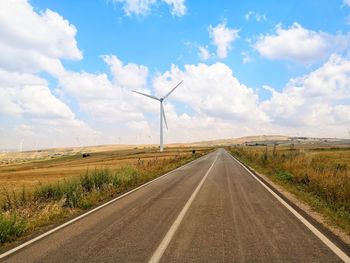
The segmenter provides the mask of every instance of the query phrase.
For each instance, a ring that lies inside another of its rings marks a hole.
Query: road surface
[[[342,260],[269,192],[223,149],[219,149],[177,170],[115,202],[48,236],[18,251],[3,259],[4,262],[147,262],[229,262],[342,262]]]

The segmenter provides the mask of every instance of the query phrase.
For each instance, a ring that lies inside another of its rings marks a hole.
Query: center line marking
[[[165,251],[173,237],[178,228],[182,221],[185,215],[192,203],[201,188],[218,158],[218,154],[217,153],[215,160],[207,171],[205,175],[202,179],[197,187],[188,200],[178,216],[170,228],[160,244],[154,253],[149,261],[149,263],[158,263],[160,260]]]

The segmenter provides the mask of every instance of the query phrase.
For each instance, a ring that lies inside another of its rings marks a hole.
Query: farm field
[[[317,145],[307,144],[309,145],[297,144],[296,145],[274,146],[240,146],[230,147],[231,153],[240,160],[251,167],[255,170],[265,175],[274,182],[282,186],[302,200],[311,205],[312,208],[325,216],[328,222],[341,228],[348,234],[350,234],[350,148],[346,145],[334,147],[324,147]]]
[[[85,210],[140,185],[203,155],[211,150],[211,148],[200,147],[194,148],[167,148],[161,154],[157,148],[123,149],[110,151],[92,152],[85,159],[81,153],[49,159],[37,160],[11,164],[1,164],[0,169],[0,182],[1,186],[0,193],[0,245],[30,234],[43,227],[56,223],[80,213]],[[195,150],[195,154],[191,151]]]
[[[76,151],[73,154],[60,150],[60,155],[51,154],[56,158],[47,158],[35,159],[32,161],[28,160],[20,162],[19,161],[8,164],[3,163],[0,167],[0,184],[3,188],[19,190],[24,186],[29,189],[34,187],[39,183],[48,183],[67,178],[81,175],[88,170],[100,169],[103,168],[116,169],[128,165],[136,165],[147,164],[158,161],[167,160],[177,157],[185,157],[191,154],[192,148],[176,147],[172,148],[168,148],[165,152],[161,153],[155,148],[123,149],[117,149],[111,150],[108,148],[102,148],[99,152],[98,148],[91,149],[90,156],[83,158],[81,153]],[[207,150],[205,147],[197,147],[197,152],[200,153]],[[18,153],[17,155],[23,155],[26,153]]]

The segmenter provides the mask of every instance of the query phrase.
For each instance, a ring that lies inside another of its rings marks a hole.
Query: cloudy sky
[[[171,96],[165,105],[169,128],[165,135],[166,142],[182,142],[263,134],[276,134],[348,138],[350,122],[350,0],[265,0],[208,1],[186,0],[59,0],[7,0],[0,3],[0,149],[18,149],[22,143],[24,149],[49,147],[123,143],[157,143],[159,136],[159,105],[154,101],[131,92],[135,90],[161,96],[165,94],[182,79],[183,83]]]

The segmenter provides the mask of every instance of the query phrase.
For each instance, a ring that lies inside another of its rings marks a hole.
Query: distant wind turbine
[[[24,139],[21,139],[20,146],[19,147],[19,151],[22,152],[23,150],[23,145]]]
[[[163,101],[180,85],[183,81],[182,81],[179,83],[163,97],[159,98],[152,95],[147,94],[136,91],[132,91],[139,94],[150,98],[156,100],[160,102],[160,152],[164,151],[163,150],[163,120],[164,120],[167,130],[168,128],[167,122],[166,120],[165,113],[163,105]]]

